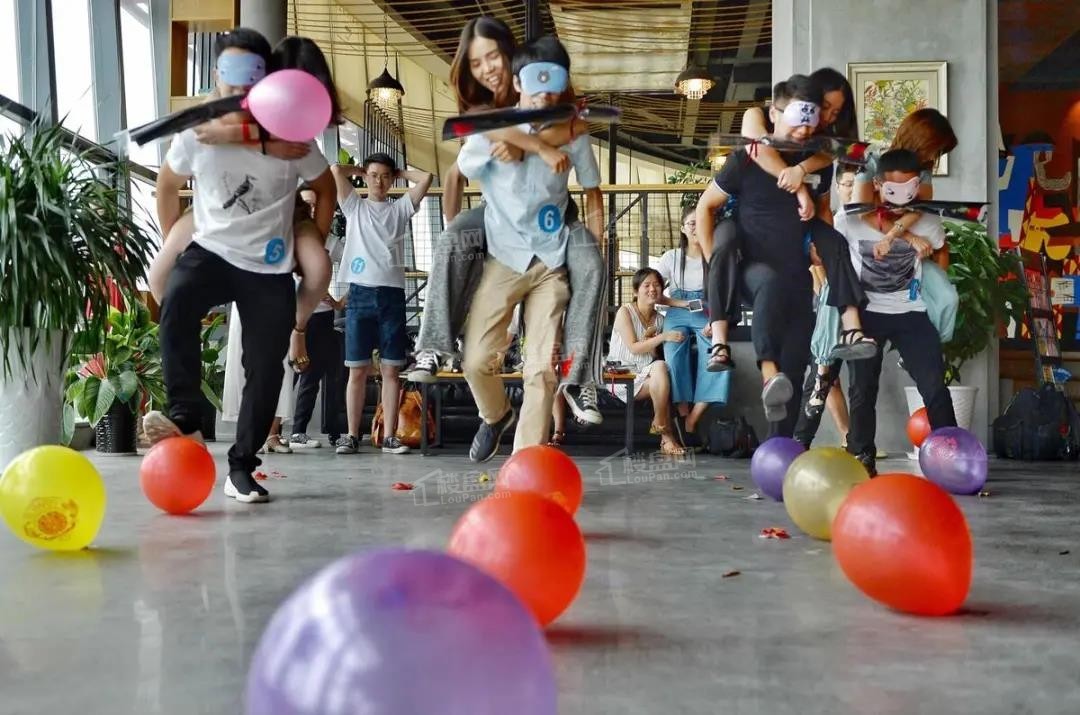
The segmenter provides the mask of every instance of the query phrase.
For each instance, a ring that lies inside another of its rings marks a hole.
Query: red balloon
[[[886,474],[855,486],[844,501],[832,525],[833,552],[844,574],[866,595],[897,610],[920,615],[945,615],[956,611],[964,602],[971,584],[973,560],[971,536],[964,516],[950,495],[940,487],[920,477],[908,474]]]
[[[172,437],[161,441],[152,447],[143,459],[140,469],[140,481],[144,493],[151,503],[169,514],[185,514],[197,508],[207,499],[215,484],[216,470],[213,457],[203,445],[187,437]]]
[[[543,627],[551,623],[569,606],[579,591],[584,578],[586,560],[584,539],[572,516],[552,500],[527,492],[497,492],[470,507],[454,527],[447,549],[449,553],[475,565],[506,585],[525,604]]]
[[[922,443],[930,434],[932,430],[928,418],[926,407],[921,407],[910,416],[906,428],[909,439],[916,448],[921,447]]]
[[[543,444],[524,448],[512,455],[502,466],[495,480],[495,491],[532,492],[551,499],[558,503],[571,514],[575,514],[582,500],[583,487],[580,471],[573,459],[561,450]]]

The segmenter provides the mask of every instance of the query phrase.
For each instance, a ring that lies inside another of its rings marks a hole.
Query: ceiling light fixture
[[[405,92],[403,85],[388,71],[388,31],[386,17],[384,13],[384,71],[368,84],[368,92],[380,106],[388,107],[397,103],[403,96]]]
[[[678,75],[675,84],[676,92],[683,95],[692,100],[700,100],[716,83],[704,68],[689,66]]]

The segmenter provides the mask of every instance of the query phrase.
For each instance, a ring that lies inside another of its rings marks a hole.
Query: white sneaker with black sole
[[[392,436],[383,440],[382,445],[382,452],[393,454],[405,454],[410,452],[410,447],[403,444],[400,441],[396,436]]]
[[[583,385],[565,385],[562,391],[568,405],[575,419],[582,423],[594,425],[600,425],[603,421],[603,417],[598,408],[598,394],[595,382]]]
[[[431,351],[422,351],[416,354],[416,361],[414,367],[406,375],[407,381],[432,384],[436,382],[440,365],[438,353]]]
[[[255,481],[254,477],[249,473],[239,470],[229,472],[224,485],[224,494],[228,497],[232,498],[241,503],[265,503],[270,501],[269,492]]]

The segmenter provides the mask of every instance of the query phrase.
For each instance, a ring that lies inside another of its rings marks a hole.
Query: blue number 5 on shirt
[[[277,237],[269,241],[265,250],[265,263],[272,265],[281,262],[285,256],[285,243],[282,238]]]

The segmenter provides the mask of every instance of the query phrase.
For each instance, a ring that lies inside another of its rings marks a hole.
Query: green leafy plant
[[[108,282],[130,288],[146,271],[154,241],[132,215],[126,193],[126,165],[99,150],[80,151],[63,128],[36,120],[20,135],[0,136],[0,345],[4,380],[12,376],[13,361],[25,371],[33,370],[31,357],[41,345],[50,346],[58,334],[65,348],[75,330],[102,333],[109,317]]]
[[[1022,273],[1016,256],[1011,253],[1002,253],[994,240],[990,238],[986,226],[979,224],[946,222],[945,227],[950,260],[948,275],[958,292],[960,299],[953,338],[943,346],[946,369],[946,384],[959,383],[960,371],[965,362],[984,351],[997,336],[997,327],[1011,320],[1022,321],[1027,299],[1027,289],[1020,277]]]
[[[667,177],[666,183],[673,184],[701,184],[708,180],[710,173],[710,164],[706,161],[701,161],[690,164]],[[700,195],[700,191],[682,193],[680,201],[680,210],[696,204]]]
[[[223,324],[225,317],[224,313],[217,313],[204,326],[201,336],[202,382],[202,392],[207,399],[217,410],[221,411],[225,376],[224,366],[220,362],[220,357],[225,344],[222,338],[216,334]]]
[[[125,296],[126,308],[124,312],[110,306],[105,333],[81,332],[75,336],[72,347],[80,353],[72,356],[80,362],[67,372],[62,438],[65,444],[69,442],[74,432],[76,410],[94,427],[117,402],[129,405],[134,412],[144,401],[158,407],[166,404],[157,325],[151,321],[149,311],[138,299]]]

